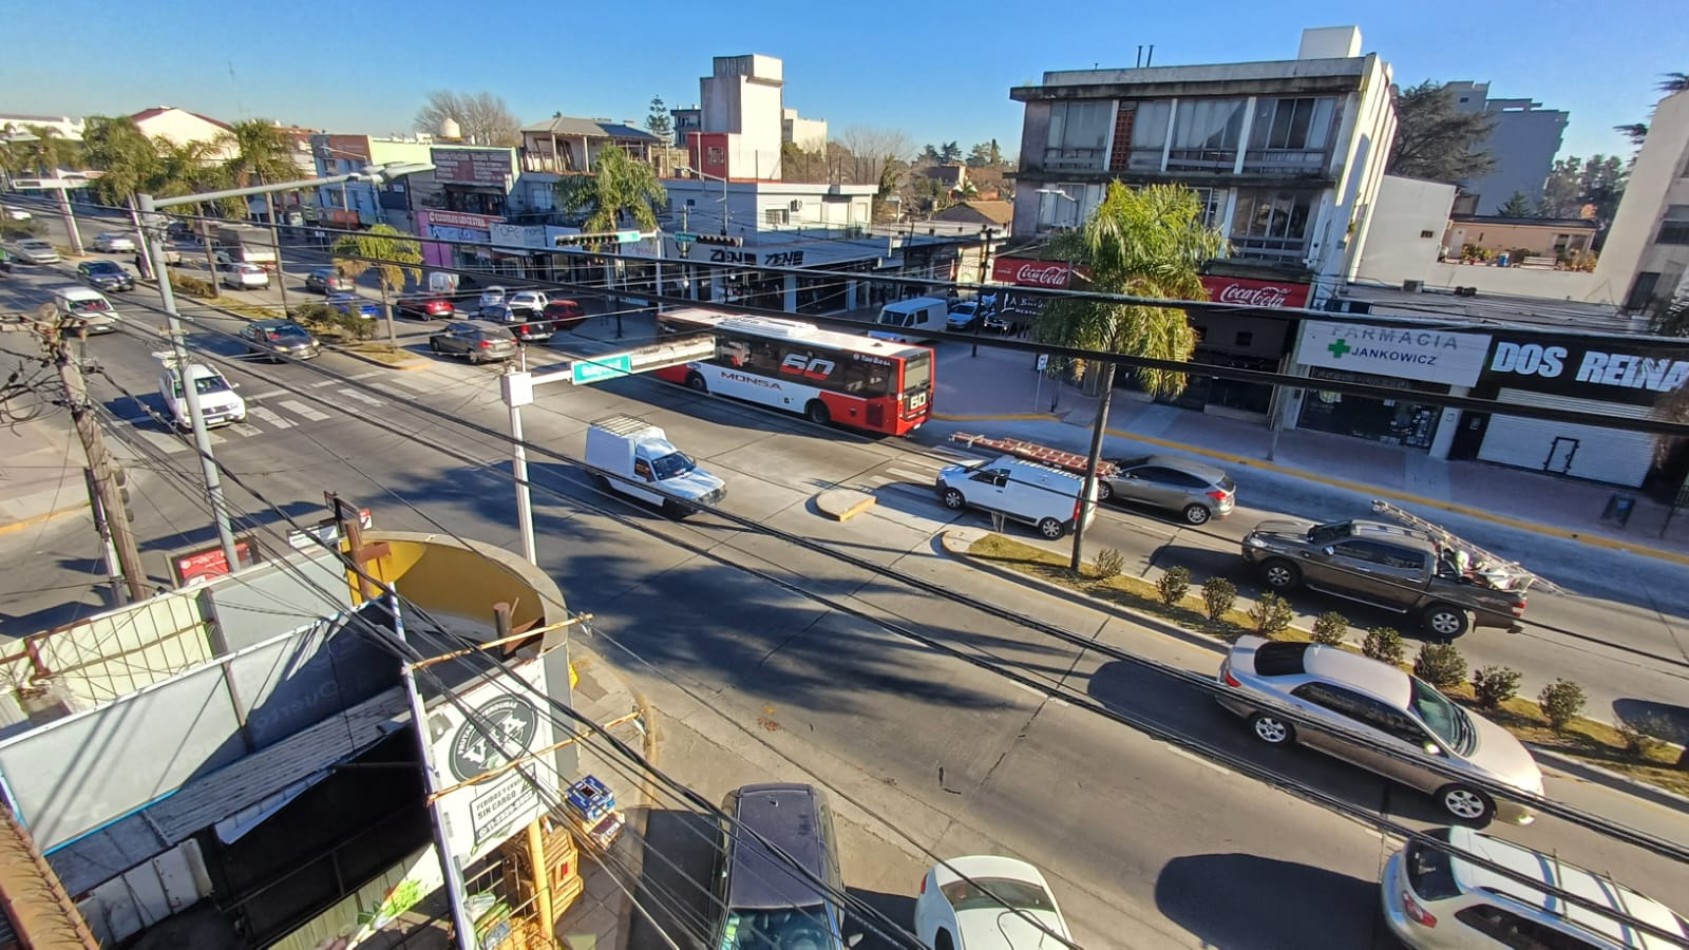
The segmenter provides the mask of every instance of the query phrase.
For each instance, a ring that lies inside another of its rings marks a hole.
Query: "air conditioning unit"
[[[803,208],[803,201],[800,199],[794,199],[789,203],[790,211],[795,212],[800,212]]]

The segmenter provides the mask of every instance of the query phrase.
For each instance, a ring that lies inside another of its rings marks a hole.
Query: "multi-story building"
[[[522,171],[527,172],[564,174],[592,172],[597,158],[605,148],[618,148],[637,160],[650,162],[654,148],[665,144],[659,136],[626,122],[618,123],[605,118],[578,118],[557,114],[549,120],[522,128]]]
[[[1494,215],[1517,192],[1534,202],[1540,199],[1555,157],[1559,152],[1569,115],[1566,111],[1542,108],[1542,103],[1527,99],[1489,99],[1489,82],[1459,81],[1447,85],[1457,111],[1482,112],[1491,119],[1490,133],[1479,146],[1494,158],[1494,167],[1485,175],[1460,183],[1463,192],[1475,198],[1476,215]]]
[[[414,177],[377,188],[366,182],[344,183],[317,188],[317,203],[322,219],[331,226],[357,228],[386,222],[405,231],[409,228],[411,211],[415,205],[408,191],[414,184]],[[311,136],[310,144],[317,178],[355,173],[368,166],[399,162],[412,163],[430,163],[432,146],[429,137],[403,138],[382,138],[359,134],[319,134]]]
[[[1657,103],[1647,137],[1631,168],[1625,193],[1608,234],[1596,274],[1627,310],[1643,310],[1654,302],[1689,293],[1689,90],[1665,97]]]
[[[825,149],[828,138],[828,126],[826,120],[801,118],[796,109],[782,109],[782,142],[794,144],[805,151],[816,151]]]
[[[1376,54],[1362,54],[1358,28],[1304,29],[1297,59],[1287,60],[1046,72],[1040,85],[1012,88],[1010,98],[1025,104],[1014,223],[1017,237],[1077,224],[1098,204],[1109,181],[1182,183],[1196,190],[1205,204],[1207,221],[1229,237],[1234,257],[1307,278],[1336,278],[1355,251],[1350,238],[1379,187],[1396,124],[1389,65]]]
[[[685,128],[692,125],[691,110],[674,110],[677,134],[688,151],[690,166],[718,178],[781,180],[782,143],[793,140],[808,149],[817,137],[824,146],[826,133],[824,121],[799,119],[795,110],[786,110],[783,101],[783,62],[778,58],[756,54],[714,57],[712,75],[700,79],[700,100],[695,129]]]

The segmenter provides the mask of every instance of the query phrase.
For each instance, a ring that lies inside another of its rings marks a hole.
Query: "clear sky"
[[[61,0],[0,5],[0,112],[115,115],[167,103],[227,120],[260,116],[338,133],[405,133],[426,90],[494,91],[525,124],[563,114],[643,120],[653,94],[674,106],[693,103],[712,56],[759,52],[784,59],[787,106],[829,121],[834,134],[852,124],[900,129],[916,144],[957,140],[963,148],[994,136],[1010,154],[1019,146],[1020,108],[1006,98],[1009,87],[1035,81],[1045,69],[1132,65],[1138,44],[1155,44],[1154,62],[1165,65],[1294,58],[1301,27],[1355,24],[1362,29],[1365,51],[1383,54],[1402,85],[1430,78],[1490,80],[1492,97],[1536,99],[1571,116],[1562,154],[1630,153],[1611,126],[1645,119],[1661,72],[1689,70],[1689,20],[1678,0],[1493,0],[1464,4],[1379,4],[1314,0],[1183,2],[974,0],[956,4],[859,0],[843,4],[763,0],[648,0],[629,4],[520,0],[365,0],[336,4]]]

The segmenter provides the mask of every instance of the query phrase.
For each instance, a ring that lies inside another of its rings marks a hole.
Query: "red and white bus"
[[[713,332],[717,342],[715,358],[655,370],[654,376],[703,392],[719,394],[803,414],[816,423],[835,423],[853,428],[892,435],[905,435],[924,424],[930,416],[933,387],[933,352],[930,348],[822,329],[812,324],[793,320],[746,315],[706,308],[683,308],[664,313],[659,321],[664,334]]]

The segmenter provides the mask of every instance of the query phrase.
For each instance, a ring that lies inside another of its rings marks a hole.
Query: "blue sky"
[[[1490,80],[1494,97],[1531,98],[1572,113],[1562,154],[1630,153],[1611,125],[1644,119],[1663,71],[1689,71],[1689,17],[1669,14],[1660,0],[1499,0],[1461,5],[1371,4],[1297,0],[1279,2],[1141,3],[1070,0],[1057,4],[980,0],[954,4],[768,2],[764,0],[656,0],[627,4],[516,0],[365,0],[337,5],[251,4],[189,0],[144,4],[63,0],[54,3],[6,4],[4,56],[0,56],[0,112],[112,115],[168,103],[225,119],[265,117],[346,134],[406,132],[426,90],[495,91],[526,124],[555,113],[644,119],[650,97],[659,93],[671,106],[692,103],[713,55],[760,52],[784,59],[787,106],[830,121],[833,133],[853,124],[901,129],[916,144],[957,140],[963,147],[995,136],[1008,152],[1018,146],[1020,108],[1006,98],[1008,87],[1036,80],[1045,69],[1132,65],[1138,44],[1154,44],[1157,65],[1293,58],[1302,26],[1360,25],[1366,51],[1382,53],[1403,85],[1429,78]]]

